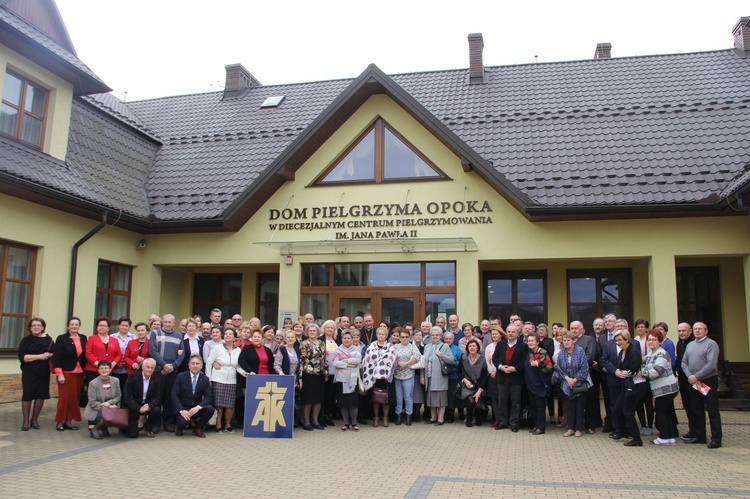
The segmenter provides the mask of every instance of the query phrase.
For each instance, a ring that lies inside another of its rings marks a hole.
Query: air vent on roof
[[[285,98],[285,96],[275,96],[266,98],[264,102],[260,105],[261,109],[266,108],[271,108],[278,107],[282,102]]]

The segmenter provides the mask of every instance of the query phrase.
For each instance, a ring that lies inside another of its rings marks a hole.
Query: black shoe
[[[78,430],[78,427],[75,426],[70,423],[67,422],[63,424],[63,428],[67,430],[71,430],[76,431]]]
[[[498,424],[495,428],[496,430],[500,430],[507,429],[508,427],[508,425],[504,424]]]
[[[514,432],[518,432],[519,430],[518,426],[511,426],[511,431]]]
[[[716,449],[722,447],[722,445],[720,441],[716,440],[711,440],[711,442],[706,446],[710,449]]]
[[[471,421],[470,419],[466,419],[465,422],[466,427],[472,428],[471,427],[473,426]]]
[[[395,422],[396,425],[401,425],[402,423],[402,416],[403,415],[400,414],[396,415]]]
[[[609,426],[605,425],[602,430],[603,433],[610,433],[614,431],[614,428],[611,426]]]
[[[684,441],[687,444],[706,444],[706,439],[704,438],[693,437]]]
[[[639,446],[637,447],[643,446],[643,441],[640,439],[632,439],[629,441],[624,443],[624,446]]]
[[[98,429],[92,428],[93,429],[89,429],[90,433],[90,438],[97,440],[102,440],[102,437]]]
[[[474,423],[476,427],[477,426],[482,426],[482,422],[480,418],[476,419]]]
[[[412,416],[410,415],[406,415],[406,419],[405,422],[406,426],[411,426],[412,424]]]
[[[685,433],[687,434],[683,435],[680,437],[683,441],[688,440],[694,438],[694,435],[690,433]]]
[[[614,440],[619,440],[625,437],[624,436],[623,434],[612,432],[608,437]]]
[[[533,435],[541,435],[545,433],[545,430],[539,429],[541,428],[536,428],[530,433]]]

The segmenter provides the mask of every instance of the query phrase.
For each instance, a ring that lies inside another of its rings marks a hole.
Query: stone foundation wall
[[[22,395],[21,374],[7,374],[3,375],[0,375],[0,403],[13,402],[17,402],[21,400]],[[57,384],[54,375],[50,375],[50,396],[56,398],[58,394],[57,389]]]

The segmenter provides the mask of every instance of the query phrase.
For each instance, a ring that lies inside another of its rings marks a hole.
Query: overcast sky
[[[750,4],[747,0],[687,1],[660,0],[602,1],[462,1],[382,0],[375,2],[333,0],[260,2],[251,0],[55,0],[79,56],[122,99],[126,91],[128,101],[157,97],[222,90],[226,64],[241,63],[264,85],[356,77],[372,62],[388,74],[468,67],[468,33],[481,32],[484,37],[484,62],[487,66],[524,63],[560,61],[592,58],[597,42],[612,42],[612,57],[703,51],[732,47],[731,29],[741,16],[750,16]]]

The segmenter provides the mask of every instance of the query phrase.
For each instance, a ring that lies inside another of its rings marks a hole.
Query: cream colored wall
[[[38,247],[32,309],[32,315],[44,317],[48,326],[47,330],[53,337],[65,332],[67,317],[69,282],[73,245],[96,225],[96,221],[75,216],[12,197],[0,194],[0,218],[4,221],[0,226],[0,239]],[[153,275],[143,270],[147,252],[135,249],[140,235],[108,225],[79,248],[74,315],[81,317],[83,334],[89,335],[93,330],[94,309],[98,260],[102,259],[133,266],[133,301],[131,308],[134,317],[148,309],[149,289]],[[0,363],[0,374],[18,372],[18,361],[3,359]]]
[[[4,81],[4,73],[9,69],[39,84],[50,91],[44,140],[43,151],[59,159],[64,160],[66,155],[73,93],[73,86],[68,82],[60,78],[4,46],[0,46],[0,66],[3,76],[0,80],[0,95]]]
[[[243,272],[243,316],[255,316],[256,272],[280,272],[279,309],[298,309],[302,263],[341,262],[364,262],[457,261],[458,315],[467,320],[481,316],[481,271],[495,268],[547,269],[549,320],[567,317],[566,268],[632,267],[634,292],[634,316],[664,319],[674,308],[674,262],[676,257],[698,257],[706,261],[722,261],[728,257],[736,259],[728,268],[722,264],[722,295],[741,288],[750,264],[741,266],[738,256],[746,257],[750,248],[750,234],[747,217],[736,217],[531,223],[474,173],[463,172],[458,158],[388,98],[377,95],[366,102],[297,172],[295,180],[285,184],[239,232],[226,234],[176,234],[144,236],[109,226],[81,247],[75,312],[83,318],[85,332],[89,332],[93,317],[97,263],[99,258],[134,266],[132,317],[145,317],[149,312],[172,313],[181,318],[190,313],[192,298],[192,274],[197,271]],[[286,266],[278,248],[255,243],[332,240],[336,231],[272,231],[269,227],[269,210],[274,209],[384,203],[419,203],[423,210],[429,201],[487,200],[491,206],[491,224],[416,228],[419,239],[472,237],[479,248],[474,252],[433,252],[315,255],[294,254],[294,265]],[[67,305],[67,289],[71,246],[97,223],[5,196],[0,196],[0,216],[15,223],[0,226],[0,238],[40,247],[33,312],[46,318],[54,334],[64,331]],[[379,114],[453,180],[381,185],[309,186],[314,180]],[[748,302],[745,294],[723,300],[725,324],[732,327],[730,360],[748,360]],[[17,361],[1,361],[0,372],[17,372]],[[654,300],[648,289],[668,290]],[[146,238],[147,249],[136,250],[136,242]]]

